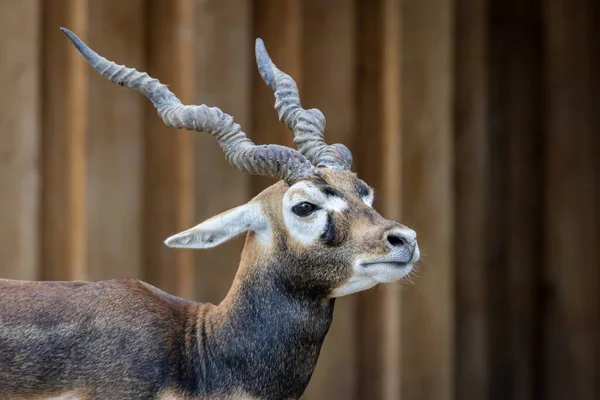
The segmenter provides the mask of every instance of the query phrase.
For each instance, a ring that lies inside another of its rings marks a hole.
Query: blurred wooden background
[[[103,279],[122,276],[140,277],[172,293],[217,304],[227,292],[236,269],[242,239],[205,252],[173,251],[161,244],[166,237],[247,200],[273,181],[244,175],[229,166],[212,137],[165,128],[146,98],[100,78],[84,61],[57,28],[67,26],[108,59],[147,71],[169,85],[184,102],[213,104],[232,114],[256,142],[291,144],[291,135],[277,119],[271,93],[254,69],[253,38],[263,37],[274,61],[298,80],[305,107],[319,107],[328,118],[327,140],[346,143],[355,154],[355,170],[378,190],[377,206],[385,216],[401,221],[417,229],[424,256],[414,284],[390,285],[338,300],[335,320],[305,399],[600,399],[600,109],[600,10],[595,0],[0,0],[0,277],[20,279]]]

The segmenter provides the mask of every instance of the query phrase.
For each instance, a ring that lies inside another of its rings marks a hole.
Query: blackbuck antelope
[[[325,336],[333,319],[334,298],[404,278],[419,258],[415,231],[382,217],[372,208],[373,190],[350,170],[352,155],[344,145],[324,143],[325,118],[318,109],[305,110],[301,107],[296,82],[272,63],[260,38],[256,43],[256,59],[261,76],[275,94],[275,110],[293,133],[298,150],[276,145],[255,145],[229,115],[214,107],[184,105],[166,86],[144,73],[113,63],[95,53],[70,31],[62,29],[93,68],[114,83],[136,90],[148,98],[168,126],[208,133],[216,138],[231,165],[250,174],[269,176],[279,180],[249,202],[166,239],[167,247],[208,249],[245,233],[246,238],[237,275],[227,296],[218,306],[198,303],[173,296],[136,279],[120,279],[97,282],[42,282],[0,281],[0,399],[299,399],[310,380]]]

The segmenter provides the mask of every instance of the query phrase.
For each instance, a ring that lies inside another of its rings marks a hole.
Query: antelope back
[[[119,279],[95,283],[85,282],[22,282],[0,279],[0,399],[142,399],[155,398],[162,388],[181,387],[181,382],[195,383],[194,371],[185,355],[195,341],[186,342],[186,334],[196,323],[200,308],[208,307],[171,296],[147,284],[131,279]]]

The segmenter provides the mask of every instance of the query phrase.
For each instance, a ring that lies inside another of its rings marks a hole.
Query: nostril
[[[396,233],[392,234],[390,234],[386,237],[388,241],[392,246],[397,247],[405,246],[408,242],[406,238]]]

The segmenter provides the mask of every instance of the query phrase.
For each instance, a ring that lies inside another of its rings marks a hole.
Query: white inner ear
[[[372,207],[374,199],[374,192],[372,189],[367,196],[362,197],[363,202],[369,206],[370,207]]]
[[[283,210],[282,210],[284,222],[291,236],[306,246],[320,237],[326,229],[328,212],[341,212],[348,206],[347,201],[335,196],[327,196],[319,189],[306,182],[299,182],[290,187],[284,196],[283,201]],[[309,202],[322,208],[305,217],[298,216],[291,211],[292,207],[303,202]]]
[[[165,244],[170,247],[177,248],[188,248],[201,249],[214,247],[232,239],[239,235],[248,231],[252,231],[256,233],[259,241],[266,242],[270,241],[270,226],[268,220],[263,214],[259,203],[248,203],[215,216],[192,228],[172,236],[165,240]]]

